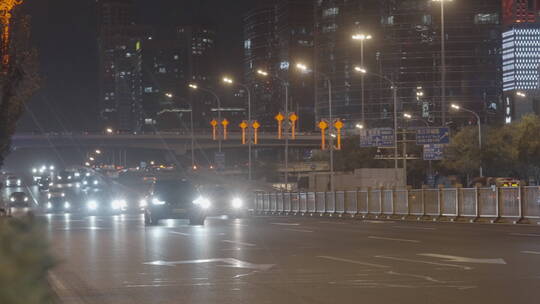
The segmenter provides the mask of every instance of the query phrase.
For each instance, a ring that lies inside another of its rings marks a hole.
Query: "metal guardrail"
[[[454,188],[401,190],[385,189],[376,189],[353,191],[323,192],[292,192],[258,193],[255,198],[254,207],[255,212],[309,214],[331,214],[357,216],[396,217],[437,218],[445,217],[453,219],[460,218],[470,218],[472,222],[482,218],[489,218],[493,222],[504,219],[514,219],[515,223],[525,220],[540,220],[540,187],[493,188]]]

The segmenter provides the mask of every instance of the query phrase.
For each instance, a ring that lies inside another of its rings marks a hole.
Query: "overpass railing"
[[[460,218],[467,218],[474,221],[484,218],[488,219],[492,222],[505,219],[510,219],[515,223],[526,220],[540,220],[540,187],[529,187],[499,188],[453,188],[398,190],[384,188],[353,191],[321,192],[286,192],[256,193],[253,210],[258,213],[269,213],[315,215],[343,215],[369,217],[394,217],[424,219],[450,218],[452,220]]]

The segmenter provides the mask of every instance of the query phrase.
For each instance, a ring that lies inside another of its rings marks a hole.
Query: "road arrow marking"
[[[274,264],[255,264],[240,260],[232,258],[217,258],[215,259],[204,259],[194,260],[172,261],[161,261],[161,260],[143,263],[143,264],[147,265],[158,266],[163,266],[174,267],[178,265],[191,264],[217,263],[225,263],[225,265],[216,265],[219,267],[225,267],[247,269],[252,269],[257,270],[266,271],[276,265]]]
[[[464,270],[472,270],[473,268],[468,266],[449,264],[443,263],[439,263],[427,261],[410,259],[393,257],[389,256],[374,256],[377,258],[387,259],[391,260],[407,262],[414,263],[419,263],[433,265],[451,267],[460,268]]]
[[[500,258],[492,259],[472,258],[446,255],[436,254],[427,253],[423,254],[419,254],[417,255],[430,257],[443,259],[443,260],[451,262],[466,263],[487,264],[507,264],[504,259]]]
[[[257,245],[249,243],[248,243],[236,241],[226,240],[224,240],[221,242],[234,244],[238,245],[254,247]]]
[[[529,254],[540,255],[540,252],[532,251],[523,251],[520,253]]]
[[[379,268],[390,268],[390,266],[383,265],[370,263],[363,262],[347,259],[340,258],[336,257],[328,256],[318,256],[318,258],[320,258],[335,261],[348,263],[361,265],[366,266],[374,267]]]

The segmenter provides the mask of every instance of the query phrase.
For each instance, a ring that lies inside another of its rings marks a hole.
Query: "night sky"
[[[32,18],[33,41],[40,54],[41,75],[43,79],[42,88],[29,103],[29,111],[19,123],[18,132],[40,131],[74,131],[91,129],[97,125],[97,56],[95,0],[25,0],[23,8]],[[219,55],[219,63],[223,70],[241,73],[242,55],[242,16],[246,11],[271,0],[137,0],[138,24],[161,25],[171,25],[196,23],[215,24],[218,30],[217,46]]]

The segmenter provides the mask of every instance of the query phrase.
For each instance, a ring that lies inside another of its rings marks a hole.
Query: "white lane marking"
[[[67,288],[57,275],[50,271],[48,274],[48,279],[50,283],[52,288],[56,293],[62,303],[84,304],[83,300],[78,296],[71,290]]]
[[[423,253],[425,254],[419,254],[417,255],[431,257],[435,258],[439,258],[449,262],[467,263],[486,264],[506,264],[505,260],[501,258],[490,259],[480,258],[472,258],[456,256],[446,255],[427,253]]]
[[[300,226],[300,223],[270,223],[274,225],[290,226]]]
[[[230,225],[234,226],[249,227],[249,225],[245,224],[240,224],[234,223]]]
[[[185,236],[190,236],[190,234],[179,232],[173,231],[169,231],[170,234],[173,234]]]
[[[222,240],[222,242],[227,243],[229,243],[239,245],[253,247],[257,246],[254,244],[243,242],[228,240]]]
[[[348,263],[366,266],[378,268],[390,268],[390,266],[383,265],[364,262],[347,259],[329,256],[316,256],[319,258],[335,261]]]
[[[443,263],[439,263],[427,261],[410,259],[401,258],[386,256],[379,255],[374,257],[378,258],[392,260],[407,262],[415,263],[419,263],[432,265],[443,266],[451,267],[460,268],[464,270],[472,270],[473,268],[468,266],[458,265]]]
[[[517,236],[521,236],[536,237],[540,237],[540,234],[536,234],[520,233],[511,233],[508,235]]]
[[[420,243],[420,241],[416,240],[404,239],[388,238],[384,237],[370,236],[367,237],[370,239],[382,240],[393,241],[403,242],[416,243]]]
[[[406,229],[410,229],[427,230],[436,230],[436,228],[428,227],[418,227],[402,226],[393,226],[393,228]]]
[[[521,253],[528,254],[540,255],[540,252],[534,251],[521,251]]]
[[[312,233],[315,232],[310,230],[296,229],[283,229],[283,230],[297,232],[308,233]]]
[[[174,267],[178,265],[191,264],[218,263],[217,262],[225,263],[225,265],[216,265],[219,267],[226,267],[244,269],[250,269],[266,271],[276,265],[274,264],[255,264],[248,262],[232,258],[218,258],[214,259],[206,259],[194,260],[172,261],[161,261],[161,260],[143,263],[145,265]]]
[[[327,221],[319,221],[319,223],[326,224],[332,224],[339,225],[343,225],[346,223],[339,222],[335,221],[337,222]]]
[[[365,221],[361,221],[365,223],[378,224],[391,224],[396,222],[394,221],[386,221],[370,220],[363,220]]]
[[[446,282],[435,279],[429,276],[419,275],[403,273],[400,273],[392,271],[388,271],[387,274],[393,275],[410,277],[424,279],[430,282],[445,284]]]

